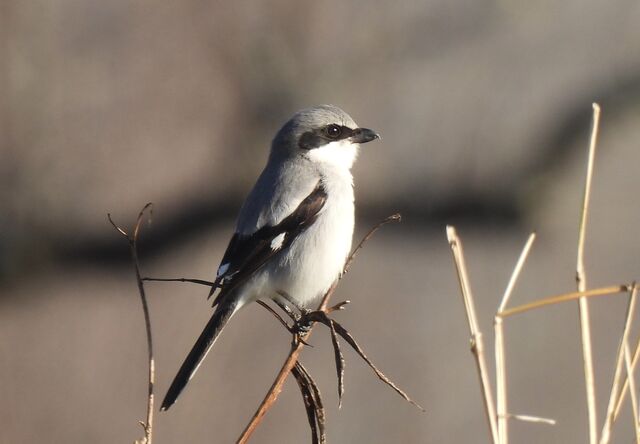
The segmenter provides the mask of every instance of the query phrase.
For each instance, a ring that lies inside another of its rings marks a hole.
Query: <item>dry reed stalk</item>
[[[630,297],[623,331],[618,350],[614,373],[606,416],[601,435],[600,444],[606,444],[610,441],[611,431],[614,421],[615,406],[618,395],[621,382],[625,351],[625,346],[628,342],[628,336],[635,309],[637,293],[637,288],[634,284]],[[635,426],[636,419],[633,421]]]
[[[508,414],[506,417],[511,418],[525,422],[539,423],[549,425],[556,425],[556,421],[554,419],[528,415]]]
[[[635,385],[634,369],[631,363],[630,350],[629,350],[628,342],[624,344],[624,354],[625,364],[631,397],[632,408],[634,428],[636,439],[636,444],[640,443],[640,434],[638,406]]]
[[[478,374],[480,380],[487,419],[489,426],[491,437],[493,443],[499,443],[498,432],[496,421],[496,411],[485,358],[483,337],[478,325],[473,296],[469,284],[462,244],[453,226],[447,226],[446,230],[447,236],[453,255],[467,316],[469,326],[471,350],[476,362]]]
[[[579,299],[582,298],[589,298],[603,296],[607,296],[616,294],[629,292],[631,285],[622,284],[589,290],[582,292],[574,292],[557,295],[552,296],[511,308],[506,309],[497,315],[502,318],[504,318],[525,312],[541,308],[547,306]]]
[[[508,444],[508,420],[506,368],[504,345],[504,334],[503,319],[497,315],[505,309],[510,298],[518,278],[535,239],[536,233],[531,233],[520,255],[506,288],[494,319],[495,341],[496,386],[496,402],[498,430],[498,435],[500,444]]]
[[[616,420],[620,412],[623,403],[625,399],[626,394],[629,387],[629,381],[628,376],[625,379],[619,398],[618,398],[614,414],[614,421]],[[631,366],[635,369],[636,364],[640,358],[640,338],[636,345],[635,351],[633,357]]]
[[[590,320],[588,300],[582,296],[579,300],[579,311],[582,343],[583,361],[588,412],[590,444],[594,444],[598,441],[597,426],[597,416],[594,373],[593,368],[593,361]],[[597,103],[593,103],[593,118],[586,177],[582,209],[579,230],[576,271],[577,290],[581,292],[587,291],[586,272],[584,264],[584,247],[586,232],[586,227],[591,190],[595,152],[599,124],[600,108]]]

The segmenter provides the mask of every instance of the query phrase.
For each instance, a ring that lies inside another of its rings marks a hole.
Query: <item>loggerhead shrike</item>
[[[167,410],[175,401],[194,374],[230,318],[247,303],[268,297],[281,304],[293,306],[301,310],[315,307],[329,288],[341,273],[351,247],[354,224],[354,203],[353,180],[350,170],[357,156],[359,145],[379,138],[378,134],[370,129],[360,128],[347,113],[332,105],[321,105],[299,111],[280,129],[273,140],[267,164],[241,208],[236,228],[221,262],[211,294],[220,287],[214,313],[179,370],[164,399],[160,410]]]

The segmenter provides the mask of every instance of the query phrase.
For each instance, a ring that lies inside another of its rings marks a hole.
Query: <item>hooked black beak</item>
[[[380,139],[380,135],[374,131],[370,129],[364,128],[356,128],[352,134],[351,139],[353,143],[366,143],[372,141],[376,139]]]

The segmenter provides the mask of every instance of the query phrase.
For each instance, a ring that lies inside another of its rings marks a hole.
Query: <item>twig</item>
[[[611,431],[614,421],[615,406],[618,395],[622,373],[622,369],[624,361],[625,350],[625,346],[628,342],[628,336],[633,317],[635,310],[637,292],[637,288],[634,284],[631,294],[628,305],[626,318],[618,350],[615,369],[605,421],[601,436],[600,444],[607,444],[610,439]],[[634,426],[636,421],[634,418]]]
[[[329,318],[323,310],[309,313],[308,318],[315,322],[319,322],[324,324],[334,331],[349,343],[349,344],[368,365],[372,369],[379,379],[389,386],[408,402],[424,412],[426,410],[413,400],[401,389],[373,364],[373,363],[366,355],[355,339],[344,327],[334,320]]]
[[[144,444],[152,444],[153,427],[154,394],[155,372],[155,363],[153,353],[153,346],[150,316],[143,281],[141,277],[137,248],[137,244],[139,233],[144,217],[145,212],[148,210],[151,215],[152,211],[152,203],[147,203],[139,213],[133,232],[132,236],[120,227],[116,225],[108,213],[108,219],[115,229],[125,237],[129,243],[130,251],[143,310],[146,330],[148,357],[148,394],[146,423],[140,422],[145,432]]]
[[[574,292],[552,296],[511,308],[505,310],[498,314],[499,317],[504,318],[517,314],[547,306],[579,299],[582,298],[589,298],[601,296],[605,296],[629,292],[631,287],[632,286],[623,284],[595,289],[581,292]]]
[[[302,342],[293,342],[288,356],[282,366],[271,387],[255,413],[238,439],[236,444],[243,444],[247,443],[253,433],[262,421],[265,415],[275,403],[281,391],[287,377],[296,363],[304,345]],[[362,247],[367,240],[381,227],[387,223],[400,220],[400,215],[396,214],[387,218],[373,227],[365,236],[348,258],[344,267],[343,275],[348,271],[353,260],[356,254]],[[329,300],[336,288],[341,276],[336,280],[325,294],[318,308],[318,311],[326,311]],[[312,332],[313,324],[304,339],[306,340]]]
[[[387,224],[393,222],[401,222],[401,214],[396,213],[375,224],[369,231],[361,240],[352,252],[348,258],[343,269],[343,274],[346,274],[349,270],[352,264],[352,263],[359,251],[364,245],[375,233],[378,229]]]
[[[513,289],[535,239],[536,233],[531,233],[521,253],[513,271],[494,319],[495,343],[496,383],[496,392],[498,432],[499,439],[501,444],[508,444],[508,436],[507,391],[506,370],[504,340],[504,332],[503,319],[498,316],[505,308],[511,296]]]
[[[142,280],[143,281],[170,282],[183,282],[194,283],[207,286],[212,287],[216,285],[215,283],[210,281],[199,279],[177,278],[159,278],[143,277]]]
[[[496,412],[485,359],[483,338],[478,326],[477,318],[475,310],[473,298],[469,284],[465,261],[461,242],[453,226],[447,226],[447,236],[453,255],[458,275],[459,282],[466,310],[470,333],[471,351],[474,356],[481,385],[485,407],[485,411],[489,425],[491,437],[493,443],[498,443],[498,434],[496,420]]]
[[[261,306],[264,308],[274,316],[287,330],[291,330],[291,328],[281,315],[277,312],[270,306],[266,303],[260,300],[255,301]]]
[[[582,296],[579,300],[579,308],[583,356],[586,394],[588,411],[590,444],[594,444],[598,441],[596,400],[591,335],[590,321],[588,300]],[[584,248],[587,219],[590,197],[596,144],[599,124],[600,108],[598,104],[593,103],[593,120],[589,151],[587,171],[581,217],[580,221],[576,271],[577,291],[584,292],[587,286],[584,262]]]

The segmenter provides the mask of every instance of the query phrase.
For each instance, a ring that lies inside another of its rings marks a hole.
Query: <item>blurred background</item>
[[[592,102],[602,104],[603,116],[586,249],[589,287],[629,282],[638,277],[638,168],[640,154],[640,3],[633,1],[410,1],[402,2],[184,1],[180,2],[56,0],[6,1],[0,7],[0,443],[129,443],[141,435],[146,403],[146,346],[142,313],[125,241],[107,222],[108,211],[122,226],[130,226],[146,201],[155,203],[153,224],[145,226],[140,251],[144,275],[211,279],[233,229],[235,215],[267,158],[270,139],[294,111],[317,103],[333,103],[345,109],[361,125],[380,131],[384,140],[364,146],[355,169],[358,239],[377,221],[399,210],[403,224],[384,227],[364,248],[333,298],[353,303],[335,317],[351,331],[374,362],[428,411],[423,415],[392,392],[346,347],[346,395],[339,411],[330,334],[319,327],[302,359],[325,395],[329,443],[448,443],[489,441],[462,303],[444,225],[456,224],[465,245],[471,281],[488,345],[493,343],[492,318],[528,232],[536,230],[539,237],[513,296],[512,305],[575,289],[575,256]],[[289,348],[289,334],[256,304],[243,310],[234,320],[175,407],[156,416],[155,443],[233,443],[266,392]],[[506,321],[510,412],[556,418],[557,426],[513,422],[512,442],[583,443],[588,437],[576,303],[517,316]],[[206,289],[191,284],[154,284],[147,285],[156,347],[157,397],[163,394],[211,312]],[[621,295],[592,301],[599,422],[604,414],[627,298]],[[310,443],[307,421],[297,386],[289,380],[278,403],[255,434],[255,443]],[[627,407],[613,440],[626,443],[634,437]]]

